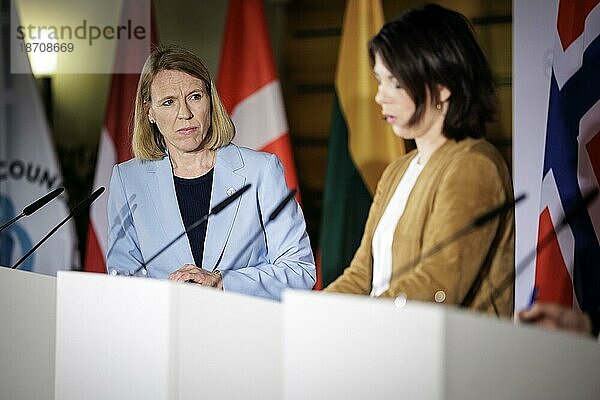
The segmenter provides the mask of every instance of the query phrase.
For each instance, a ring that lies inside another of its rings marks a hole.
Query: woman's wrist
[[[223,290],[223,278],[220,270],[214,270],[212,273],[218,278],[216,288]]]

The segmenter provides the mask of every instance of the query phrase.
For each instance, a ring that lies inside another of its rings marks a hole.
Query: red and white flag
[[[268,33],[263,4],[263,0],[230,0],[222,49],[217,85],[221,98],[236,127],[236,135],[234,142],[238,145],[276,154],[282,162],[285,170],[288,187],[298,189],[298,183],[280,85],[273,60],[273,55]]]
[[[104,125],[102,129],[93,188],[103,186],[108,188],[113,165],[132,158],[131,145],[131,130],[133,121],[134,105],[139,73],[116,73],[123,71],[141,71],[144,60],[150,51],[149,47],[141,46],[140,42],[126,41],[119,41],[111,84]],[[84,266],[84,271],[95,272],[106,272],[106,266],[105,257],[108,238],[107,195],[101,197],[91,206]],[[150,43],[157,43],[156,25],[151,17],[152,6],[150,1],[144,2],[124,1],[121,16],[121,21],[126,21],[133,18],[137,20],[151,20],[151,38]]]
[[[548,110],[538,236],[538,249],[536,262],[535,285],[539,292],[539,301],[556,302],[569,306],[578,306],[588,311],[597,310],[600,305],[600,293],[597,288],[600,283],[600,271],[598,267],[600,256],[599,236],[600,222],[600,204],[596,202],[589,205],[584,204],[584,196],[598,186],[600,170],[600,130],[600,76],[597,66],[600,59],[600,0],[559,0]],[[558,225],[564,213],[577,210],[563,230],[559,232]],[[543,246],[546,237],[550,237],[549,245]]]
[[[597,67],[600,61],[600,0],[559,0],[549,3],[543,0],[520,0],[515,3],[515,96],[515,187],[517,193],[524,189],[534,194],[533,207],[539,205],[539,209],[517,210],[517,251],[516,310],[524,308],[533,300],[558,303],[595,312],[600,306],[600,270],[597,263],[600,258],[600,202],[586,202],[587,195],[600,185],[600,75]],[[524,265],[524,254],[531,248],[537,248],[535,263]],[[541,10],[550,5],[549,10]]]

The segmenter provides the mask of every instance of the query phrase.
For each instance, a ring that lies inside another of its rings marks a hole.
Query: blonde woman
[[[180,47],[170,46],[156,49],[145,62],[138,85],[135,109],[132,145],[135,158],[114,167],[110,185],[108,212],[110,229],[107,256],[107,271],[112,274],[143,276],[189,282],[262,297],[278,299],[283,288],[311,289],[315,281],[315,266],[302,212],[295,200],[270,225],[264,220],[288,191],[281,162],[274,155],[239,147],[231,143],[235,129],[220,100],[209,73],[202,61],[192,53]],[[148,260],[174,238],[220,202],[248,183],[252,187],[227,208],[181,238],[148,264]],[[246,243],[259,229],[263,232],[240,254]]]

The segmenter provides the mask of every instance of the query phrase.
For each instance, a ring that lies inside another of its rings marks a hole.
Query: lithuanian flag
[[[380,108],[375,102],[376,84],[369,61],[367,43],[378,32],[384,22],[380,0],[349,0],[346,5],[335,78],[335,96],[329,145],[323,209],[320,234],[321,279],[324,287],[336,279],[348,265],[360,242],[376,185],[383,171],[388,164],[404,153],[404,142],[397,138],[382,119]]]

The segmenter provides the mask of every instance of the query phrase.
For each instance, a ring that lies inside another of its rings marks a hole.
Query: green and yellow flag
[[[360,242],[376,185],[383,171],[388,164],[404,153],[404,142],[393,135],[390,127],[382,120],[380,107],[375,103],[376,84],[369,61],[367,43],[378,32],[384,22],[380,0],[349,0],[346,5],[335,80],[335,96],[329,145],[320,238],[321,278],[324,287],[336,279],[348,265]]]

